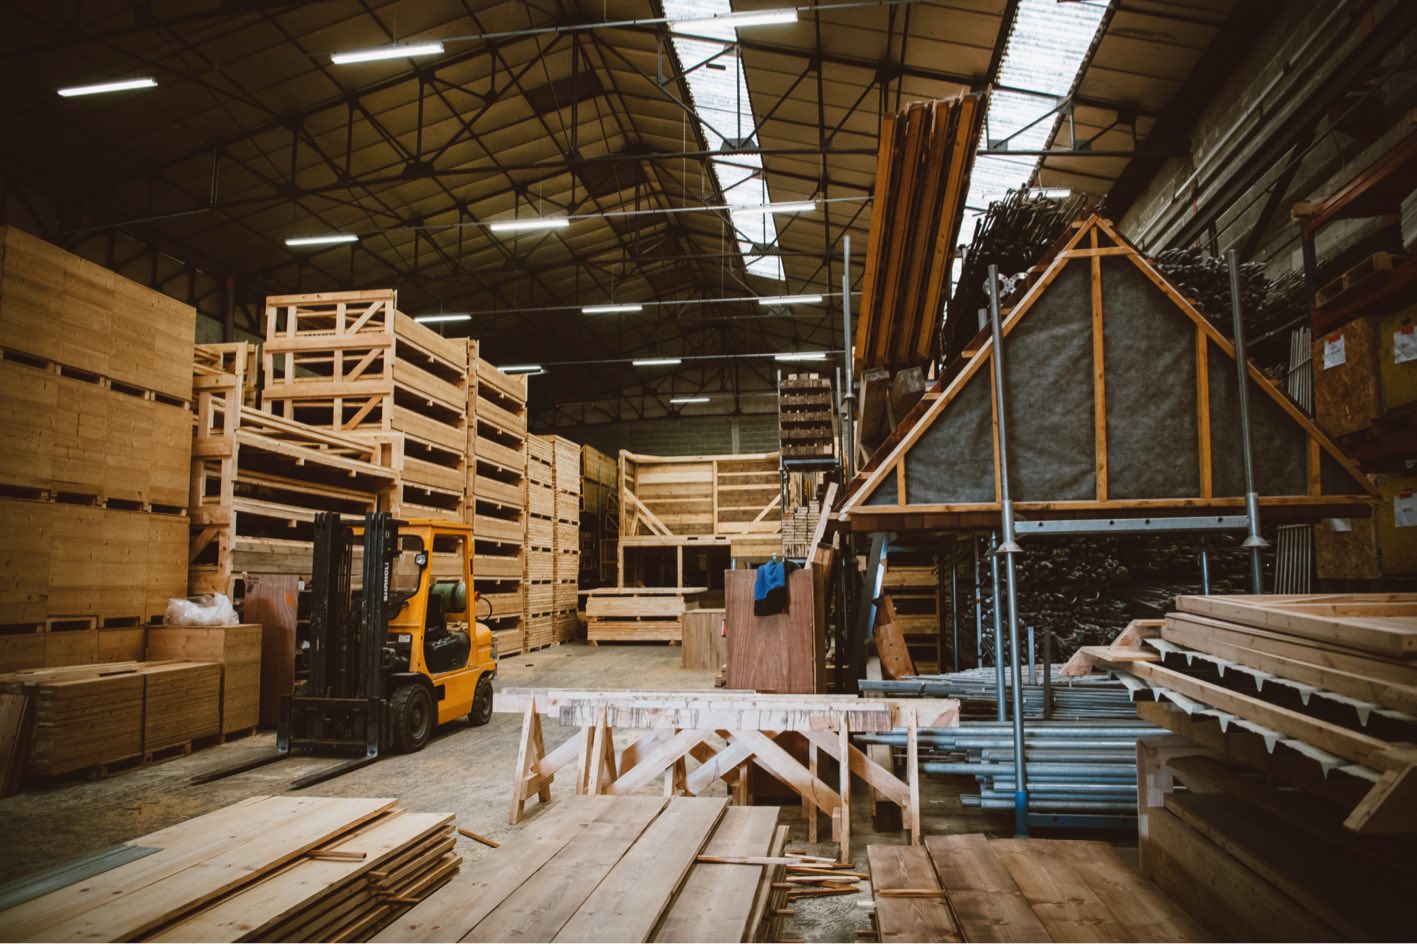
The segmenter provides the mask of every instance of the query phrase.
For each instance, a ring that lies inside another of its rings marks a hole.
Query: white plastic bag
[[[228,597],[220,592],[189,598],[170,598],[166,611],[164,621],[166,625],[190,626],[219,626],[234,625],[239,622],[238,616]]]

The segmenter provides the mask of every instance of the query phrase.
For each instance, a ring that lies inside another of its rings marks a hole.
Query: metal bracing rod
[[[843,396],[844,430],[844,457],[848,481],[854,476],[855,464],[854,418],[855,398],[853,371],[853,352],[850,281],[850,234],[846,232],[843,236],[843,260],[842,283],[845,377],[845,388]]]
[[[1013,683],[1011,688],[1015,759],[1018,781],[1015,791],[1015,826],[1017,835],[1028,836],[1028,802],[1027,779],[1024,755],[1024,727],[1018,618],[1017,611],[1017,580],[1015,558],[1020,549],[1015,540],[1013,507],[1010,496],[1006,417],[1007,413],[1005,393],[1001,318],[999,310],[998,283],[998,267],[990,264],[988,274],[995,394],[997,406],[997,433],[1000,471],[1002,542],[995,555],[1004,555],[1006,560],[1010,661]]]
[[[952,661],[953,671],[958,672],[960,668],[959,663],[959,611],[957,603],[958,589],[957,561],[959,548],[957,539],[951,542],[950,555],[950,587],[952,642]]]
[[[999,544],[998,533],[994,532],[991,536],[989,552],[992,580],[992,606],[994,649],[994,664],[996,681],[997,719],[1001,721],[1007,721],[1005,681],[1003,662],[1005,650],[1002,623],[1002,605],[1000,579],[997,550]]]
[[[1263,584],[1261,552],[1269,543],[1260,535],[1260,512],[1254,477],[1252,445],[1248,406],[1248,364],[1244,328],[1237,252],[1232,248],[1227,254],[1234,334],[1235,359],[1238,382],[1238,399],[1246,493],[1245,498],[1249,532],[1242,546],[1250,550],[1252,593],[1263,594]]]
[[[983,634],[982,595],[979,550],[980,534],[970,534],[970,541],[973,554],[973,573],[974,603],[976,634],[976,667],[983,667],[983,653],[982,644]]]

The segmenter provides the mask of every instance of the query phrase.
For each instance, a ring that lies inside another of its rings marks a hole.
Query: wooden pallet
[[[1409,260],[1411,256],[1395,253],[1379,251],[1373,254],[1347,270],[1341,275],[1318,289],[1315,296],[1315,306],[1322,308],[1342,299],[1345,295],[1360,288],[1363,284],[1374,278],[1391,271]]]
[[[586,591],[587,638],[593,645],[602,642],[679,642],[682,638],[684,614],[698,607],[697,598],[706,588],[604,588]]]

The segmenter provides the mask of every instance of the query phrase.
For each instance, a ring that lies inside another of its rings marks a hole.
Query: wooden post
[[[525,707],[517,761],[513,800],[509,816],[509,824],[516,825],[523,818],[528,787],[533,777],[532,771],[542,755],[542,741],[539,718],[536,711],[535,696],[530,696]],[[540,797],[545,801],[550,799],[549,786]]]
[[[585,795],[588,791],[588,782],[590,774],[590,765],[594,756],[592,749],[592,737],[594,729],[590,726],[583,726],[575,736],[579,740],[578,763],[575,787],[577,795]]]
[[[733,785],[733,801],[734,805],[744,806],[749,805],[748,780],[749,763],[745,762],[736,767],[737,776]]]
[[[815,844],[818,840],[818,811],[815,804],[804,797],[802,801],[802,813],[807,822],[807,834],[808,842]],[[818,776],[818,750],[815,744],[809,742],[808,749],[809,769],[814,781]]]
[[[840,745],[839,778],[839,793],[841,798],[839,837],[840,848],[839,861],[850,862],[850,785],[851,779],[849,759],[850,749],[848,722],[844,712],[840,717],[839,741]]]
[[[594,728],[590,767],[590,777],[587,787],[587,793],[594,795],[600,794],[615,776],[615,770],[613,740],[607,722],[606,710],[602,708]],[[609,779],[605,778],[608,771]]]
[[[909,706],[904,709],[907,713],[907,779],[909,791],[909,807],[906,812],[907,825],[910,832],[912,845],[921,844],[920,825],[918,747],[918,728],[917,715],[914,706]]]

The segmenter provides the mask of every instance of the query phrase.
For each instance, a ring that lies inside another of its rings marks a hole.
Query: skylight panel
[[[709,149],[721,150],[727,137],[739,141],[751,135],[755,124],[742,67],[737,53],[723,53],[723,43],[675,36],[672,40],[680,62],[689,72],[686,78]],[[785,279],[780,256],[757,255],[753,250],[776,243],[777,235],[772,215],[760,208],[771,202],[759,154],[730,152],[709,162],[723,192],[740,252],[750,273],[780,281]],[[664,0],[665,15],[672,21],[731,13],[730,0]],[[707,36],[731,42],[737,38],[732,22],[695,24],[693,31],[696,36]],[[712,58],[714,67],[693,67]]]

